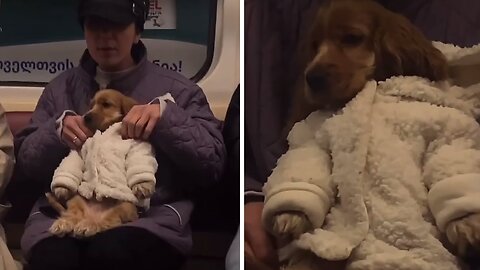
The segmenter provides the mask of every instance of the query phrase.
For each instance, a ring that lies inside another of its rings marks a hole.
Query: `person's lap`
[[[159,266],[165,269],[179,269],[185,261],[185,257],[177,250],[163,240],[144,229],[132,227],[120,227],[99,234],[93,237],[81,240],[68,237],[50,237],[43,240],[38,243],[32,248],[29,263],[30,270],[43,269],[87,269],[91,270],[102,269],[157,269]]]

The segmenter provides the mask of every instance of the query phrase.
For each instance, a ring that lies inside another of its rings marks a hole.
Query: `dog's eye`
[[[108,108],[112,105],[111,104],[107,102],[103,102],[102,105],[104,108]]]
[[[364,36],[360,34],[346,34],[348,35],[344,35],[341,39],[342,44],[353,46],[358,45],[363,42],[364,38]]]

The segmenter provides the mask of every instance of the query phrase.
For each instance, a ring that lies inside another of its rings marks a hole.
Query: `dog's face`
[[[85,124],[93,131],[97,130],[104,131],[113,124],[121,121],[128,112],[136,103],[134,100],[126,96],[115,90],[109,89],[105,89],[97,92],[91,102],[91,109],[83,116]]]
[[[368,0],[332,0],[329,4],[321,8],[315,18],[311,33],[305,47],[304,93],[308,101],[321,107],[341,107],[361,90],[369,79],[383,80],[396,75],[415,75],[428,78],[435,81],[446,79],[447,75],[447,65],[444,56],[405,18],[387,10],[375,2]]]

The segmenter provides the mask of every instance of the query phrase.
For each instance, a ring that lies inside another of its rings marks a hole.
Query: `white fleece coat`
[[[264,187],[266,197],[263,220],[267,228],[272,229],[273,216],[278,213],[295,210],[304,212],[315,227],[314,232],[303,234],[294,244],[300,248],[310,250],[322,258],[330,260],[350,259],[347,269],[410,270],[441,270],[460,269],[457,259],[444,248],[438,238],[450,221],[470,213],[480,213],[480,127],[474,119],[477,105],[472,97],[477,91],[454,87],[443,89],[420,77],[396,77],[381,83],[371,82],[337,115],[314,111],[307,119],[296,124],[288,136],[289,150],[280,159]]]
[[[71,151],[68,156],[64,158],[59,166],[55,171],[51,186],[52,191],[55,187],[64,187],[88,199],[94,196],[98,200],[105,198],[113,198],[119,200],[131,202],[142,206],[144,202],[139,202],[131,190],[132,186],[144,182],[156,182],[155,175],[158,166],[152,146],[147,142],[131,139],[123,140],[120,133],[121,123],[115,123],[104,132],[96,131],[93,137],[87,139],[80,152],[76,151]]]

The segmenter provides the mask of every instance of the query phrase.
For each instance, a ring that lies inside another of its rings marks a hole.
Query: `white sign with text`
[[[0,81],[43,82],[48,82],[62,72],[77,65],[80,58],[86,47],[84,39],[76,41],[54,42],[38,44],[9,46],[0,47]],[[193,77],[201,68],[206,60],[207,51],[207,47],[203,45],[185,42],[170,40],[142,39],[147,48],[148,55],[148,59],[157,65],[180,73],[188,78]]]

